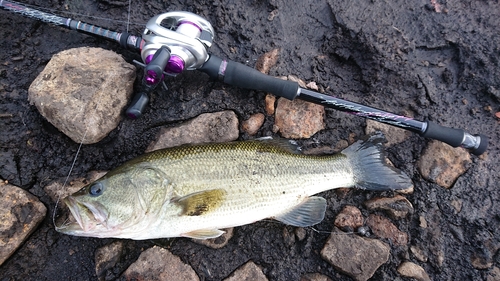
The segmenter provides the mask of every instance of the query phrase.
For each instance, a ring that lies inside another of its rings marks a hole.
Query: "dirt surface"
[[[464,129],[471,133],[482,133],[490,136],[490,148],[483,158],[474,157],[471,165],[449,190],[422,179],[415,164],[429,140],[414,135],[389,149],[389,158],[414,179],[415,192],[407,197],[416,210],[410,217],[396,222],[399,229],[409,234],[410,244],[406,246],[391,246],[391,258],[375,274],[372,280],[393,280],[400,277],[396,269],[404,260],[416,260],[408,249],[411,244],[426,250],[428,261],[419,263],[434,280],[485,280],[492,266],[500,267],[499,240],[500,235],[499,142],[498,118],[500,91],[500,46],[498,1],[419,0],[383,1],[202,1],[134,1],[131,13],[131,33],[140,34],[149,17],[166,11],[183,10],[194,12],[208,19],[216,30],[215,43],[209,52],[252,66],[260,55],[275,48],[281,48],[280,58],[270,74],[275,76],[294,74],[307,81],[314,81],[332,95],[424,120],[429,119],[446,126]],[[67,49],[82,46],[101,47],[122,54],[127,61],[140,60],[139,55],[122,49],[116,44],[0,10],[0,154],[0,177],[35,194],[53,212],[54,203],[42,188],[54,181],[64,181],[79,146],[46,121],[27,100],[29,86],[54,54]],[[224,248],[213,250],[184,238],[167,241],[124,241],[124,254],[116,266],[107,275],[110,280],[118,278],[143,250],[155,244],[166,244],[171,252],[193,267],[201,280],[221,280],[250,259],[260,266],[269,280],[297,280],[306,273],[318,272],[337,280],[351,280],[321,258],[320,253],[331,231],[336,214],[347,204],[357,206],[367,215],[362,203],[371,197],[389,194],[353,190],[345,194],[332,191],[322,194],[329,202],[325,220],[307,232],[306,238],[291,245],[284,240],[283,233],[294,229],[271,220],[235,228],[234,236]],[[264,113],[264,93],[238,89],[210,81],[205,74],[193,70],[167,81],[169,90],[156,92],[142,119],[125,120],[100,143],[83,146],[72,173],[72,177],[80,177],[92,170],[108,170],[143,153],[161,126],[192,118],[202,113],[233,109],[241,121],[258,112]],[[48,215],[44,222],[0,269],[0,280],[96,280],[94,252],[114,240],[72,237],[56,233]],[[87,0],[47,1],[37,0],[23,2],[54,10],[61,16],[65,11],[97,16],[101,18],[71,17],[122,31],[126,23],[104,19],[127,20],[128,1],[95,1]],[[324,145],[334,146],[338,141],[363,136],[366,120],[327,109],[325,130],[300,143],[308,147]],[[257,136],[272,135],[273,117],[268,116]],[[485,269],[474,267],[470,259],[488,261]],[[422,215],[426,220],[427,228],[422,227]]]

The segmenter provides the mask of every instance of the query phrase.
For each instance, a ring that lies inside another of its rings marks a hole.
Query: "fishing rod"
[[[408,130],[427,138],[435,139],[446,143],[454,147],[462,147],[479,156],[486,151],[488,144],[488,137],[482,134],[473,135],[461,129],[445,127],[430,121],[420,121],[407,117],[398,115],[379,109],[334,97],[299,87],[297,82],[284,80],[264,74],[252,68],[237,62],[220,58],[207,52],[212,44],[214,37],[214,29],[208,21],[198,15],[188,12],[168,12],[155,16],[148,21],[142,36],[131,35],[126,32],[116,32],[97,26],[68,18],[58,16],[33,9],[12,1],[0,0],[0,8],[21,14],[25,16],[117,42],[124,48],[140,51],[143,63],[135,61],[134,62],[145,68],[140,91],[136,93],[126,113],[129,118],[135,119],[141,116],[149,101],[149,94],[163,81],[166,76],[175,76],[186,70],[199,70],[207,74],[212,78],[237,87],[259,91],[263,91],[292,100],[296,98],[355,115]]]

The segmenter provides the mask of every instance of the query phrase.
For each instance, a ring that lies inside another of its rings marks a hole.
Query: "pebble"
[[[389,198],[384,197],[380,198],[375,198],[364,202],[363,204],[370,210],[379,210],[383,211],[389,215],[393,219],[399,219],[404,218],[413,213],[414,209],[411,203],[404,197],[400,195],[396,195],[395,197]]]
[[[233,232],[234,228],[233,228],[222,229],[225,233],[220,236],[216,238],[210,239],[192,239],[193,242],[206,246],[213,249],[219,249],[227,245],[229,241],[233,236]]]
[[[199,278],[191,266],[182,262],[180,258],[174,255],[164,248],[154,246],[141,253],[137,261],[130,265],[124,273],[123,276],[127,281],[132,280],[166,281],[183,281],[187,280],[194,281],[199,280]]]
[[[275,110],[276,96],[275,96],[271,94],[267,94],[265,98],[265,110],[267,115],[270,116],[274,114],[275,112]]]
[[[331,281],[333,280],[328,277],[319,273],[310,273],[301,277],[300,281]]]
[[[325,110],[323,106],[311,103],[301,100],[297,100],[291,101],[284,98],[279,98],[275,113],[275,124],[281,134],[285,138],[294,138],[292,139],[306,138],[310,137],[319,131],[325,128],[325,124],[324,120]]]
[[[111,51],[98,48],[81,47],[63,51],[53,56],[45,68],[32,83],[28,91],[28,99],[49,122],[77,143],[90,144],[98,142],[110,132],[117,127],[122,118],[122,111],[129,101],[132,94],[136,74],[135,67],[127,62],[119,55]]]
[[[420,266],[414,263],[406,261],[401,264],[397,269],[398,273],[405,277],[413,278],[417,280],[418,281],[431,281],[430,277],[428,275],[424,269]]]
[[[249,119],[242,122],[241,126],[242,130],[243,131],[247,133],[251,136],[255,135],[263,124],[265,120],[265,115],[261,113],[258,113],[251,115]]]
[[[400,231],[390,220],[382,216],[374,214],[370,214],[366,222],[366,223],[371,229],[374,234],[381,238],[387,239],[396,245],[406,245],[408,242],[408,235],[404,232]]]
[[[224,279],[224,281],[266,281],[268,280],[264,274],[263,273],[260,267],[259,267],[252,261],[250,261],[245,264],[234,271],[228,278]]]
[[[410,248],[411,253],[415,256],[415,258],[421,262],[427,262],[428,258],[427,254],[423,251],[420,247],[412,245]]]
[[[418,170],[425,179],[429,181],[434,182],[445,188],[450,188],[455,182],[468,168],[472,162],[470,154],[464,148],[454,148],[440,141],[433,140],[430,141],[423,154],[420,158],[417,163]]]
[[[16,186],[9,184],[0,183],[0,265],[7,260],[37,227],[44,219],[47,211],[46,207],[32,194]]]
[[[491,255],[487,255],[484,253],[479,252],[475,252],[474,254],[473,252],[470,258],[471,263],[474,268],[481,270],[490,268],[493,264],[492,260]]]
[[[350,235],[334,229],[321,252],[322,258],[329,262],[334,268],[350,276],[357,281],[365,281],[371,278],[375,272],[380,266],[388,261],[390,254],[390,245],[379,240],[362,237],[355,235]]]
[[[215,142],[226,142],[236,140],[239,136],[239,128],[238,119],[236,115],[233,111],[228,110],[219,112],[202,114],[191,120],[184,122],[177,126],[173,127],[163,127],[158,134],[155,141],[150,144],[146,151],[148,152],[164,148],[173,147],[185,144],[191,144]]]
[[[349,230],[353,231],[353,230],[357,229],[363,225],[364,220],[360,210],[357,207],[348,205],[347,204],[337,216],[335,219],[334,225],[340,229],[343,230]]]
[[[486,279],[486,281],[499,281],[500,279],[500,268],[499,268],[495,266],[488,272]]]
[[[262,73],[267,74],[269,74],[270,69],[275,66],[277,62],[279,57],[280,49],[276,48],[262,55],[257,59],[255,68]]]
[[[112,269],[116,264],[119,260],[122,254],[123,250],[123,242],[119,240],[102,247],[96,250],[95,255],[96,274],[99,280],[105,280],[106,271]]]

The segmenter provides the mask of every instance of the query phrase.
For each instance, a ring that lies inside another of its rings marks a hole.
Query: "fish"
[[[317,193],[341,187],[354,187],[376,191],[405,189],[412,186],[412,180],[400,170],[388,164],[383,147],[384,136],[376,135],[356,142],[337,154],[316,156],[303,154],[297,145],[283,139],[238,141],[233,142],[187,145],[159,150],[144,154],[127,162],[62,200],[69,210],[67,218],[55,229],[61,233],[78,236],[105,238],[121,238],[137,240],[179,237],[202,239],[216,238],[224,233],[223,229],[244,225],[270,218],[292,226],[307,227],[320,223],[324,218],[328,202]]]

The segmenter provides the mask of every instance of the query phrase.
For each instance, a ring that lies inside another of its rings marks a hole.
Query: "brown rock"
[[[338,270],[346,274],[359,281],[365,281],[372,277],[376,270],[383,264],[388,261],[390,253],[390,247],[385,243],[376,239],[371,239],[354,235],[346,235],[338,230],[333,231],[321,252],[322,257]]]
[[[379,237],[384,238],[389,240],[396,245],[406,245],[408,242],[408,236],[406,233],[402,232],[391,222],[386,218],[382,216],[374,214],[371,214],[368,218],[366,223],[371,229],[373,233]]]
[[[98,179],[103,176],[108,172],[105,171],[90,171],[87,178],[77,178],[67,182],[64,187],[65,178],[55,181],[44,187],[44,190],[55,203],[59,199],[63,198],[76,192],[86,185]]]
[[[373,133],[377,131],[381,131],[385,136],[387,140],[386,146],[391,146],[396,144],[401,143],[407,139],[408,139],[411,134],[412,133],[407,130],[382,123],[373,120],[367,119],[366,124],[365,133],[368,135]]]
[[[63,51],[53,56],[45,68],[32,83],[29,89],[29,100],[49,122],[77,143],[91,144],[100,141],[111,131],[116,128],[122,118],[121,113],[132,95],[135,76],[135,67],[127,62],[119,55],[111,51],[97,48],[82,47]]]
[[[143,252],[142,252],[136,262],[129,266],[123,275],[126,280],[138,280],[161,281],[171,281],[200,280],[191,266],[183,263],[180,258],[172,254],[168,250],[155,246]]]
[[[251,261],[249,261],[244,265],[234,271],[228,278],[224,279],[224,281],[266,281],[268,280],[261,270],[256,264]]]
[[[346,229],[350,229],[351,231],[355,230],[361,226],[362,226],[364,220],[360,210],[357,207],[348,205],[347,204],[337,216],[334,223],[337,227],[344,230]]]
[[[166,127],[162,128],[158,135],[156,140],[147,148],[146,152],[165,148],[178,146],[182,144],[189,144],[215,142],[221,142],[234,141],[239,137],[238,120],[236,114],[232,111],[224,111],[220,112],[202,114],[193,119],[175,127]]]
[[[431,280],[425,270],[420,266],[414,263],[410,262],[403,262],[398,268],[398,273],[405,277],[413,278],[417,280],[418,281],[429,281]]]
[[[389,199],[385,197],[381,198],[375,198],[364,202],[364,205],[370,210],[381,210],[387,213],[391,218],[396,219],[400,219],[405,217],[409,214],[412,214],[414,211],[412,204],[404,197],[400,195],[397,195]]]
[[[297,82],[301,88],[306,88],[307,86],[304,80],[301,79],[294,75],[288,75],[287,78],[287,80]]]
[[[270,69],[275,66],[277,62],[279,57],[280,49],[276,48],[264,54],[258,58],[256,64],[255,68],[259,71],[265,74],[269,74]]]
[[[493,267],[488,273],[486,279],[486,281],[496,281],[500,280],[500,268],[496,267]]]
[[[428,145],[423,154],[420,158],[417,164],[420,172],[425,179],[434,182],[443,187],[450,188],[458,178],[460,176],[467,170],[472,161],[469,153],[464,148],[454,148],[442,142],[432,140]]]
[[[28,192],[18,187],[8,184],[0,184],[0,265],[14,253],[14,252],[36,228],[45,217],[47,209],[37,198]]]
[[[271,94],[267,94],[265,98],[265,110],[267,115],[273,115],[275,112],[275,110],[276,96],[275,96]]]
[[[310,273],[301,277],[300,281],[331,281],[333,280],[328,277],[319,273]]]
[[[264,114],[260,113],[256,113],[251,116],[248,120],[243,121],[241,127],[242,127],[242,131],[246,132],[250,135],[252,136],[256,134],[264,122],[265,118]]]
[[[225,246],[233,236],[233,229],[235,228],[233,228],[224,229],[225,233],[220,236],[216,238],[210,239],[192,239],[193,242],[209,247],[215,249],[219,249]]]
[[[319,131],[325,128],[324,119],[325,110],[323,106],[311,103],[301,100],[297,100],[291,101],[284,98],[279,98],[275,114],[275,124],[279,129],[282,136],[286,138],[308,138],[310,137]]]
[[[472,266],[477,269],[486,269],[490,268],[493,264],[493,260],[492,260],[491,256],[485,255],[483,253],[479,253],[475,252],[477,253],[473,253],[470,258]]]

